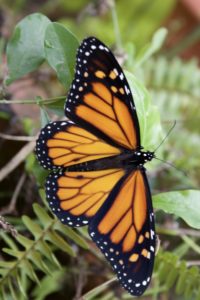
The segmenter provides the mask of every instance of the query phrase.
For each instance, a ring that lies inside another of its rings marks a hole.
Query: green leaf
[[[32,220],[27,216],[22,216],[22,220],[23,222],[26,226],[36,239],[39,238],[41,237],[39,236],[41,236],[43,232],[40,226]]]
[[[1,233],[0,231],[0,236],[9,247],[14,250],[18,250],[18,249],[17,245],[16,245],[14,240],[9,235],[2,231]]]
[[[65,275],[66,270],[61,270],[57,271],[54,271],[51,276],[46,276],[40,281],[40,285],[36,286],[33,291],[31,295],[35,297],[34,299],[41,300],[46,299],[47,296],[60,290],[63,279]]]
[[[76,51],[79,45],[78,41],[75,36],[62,25],[56,23],[52,23],[48,25],[45,36],[45,52],[46,58],[51,67],[56,71],[59,80],[63,85],[64,87],[68,88],[73,78],[74,73],[75,59],[76,55]]]
[[[28,256],[28,257],[32,262],[38,269],[39,270],[40,270],[49,275],[51,274],[50,270],[46,264],[44,262],[42,258],[42,257],[38,251],[32,251]]]
[[[28,260],[22,260],[20,264],[19,265],[19,266],[24,273],[27,274],[28,277],[32,280],[36,282],[38,283],[36,284],[39,284],[39,280],[31,264]],[[19,283],[21,288],[22,288],[22,285],[23,284]],[[21,280],[20,281],[21,283]]]
[[[52,220],[52,219],[45,210],[45,209],[40,206],[39,204],[35,203],[33,205],[33,209],[38,218],[42,224],[44,228],[46,228],[50,226],[50,224],[51,226],[54,220]]]
[[[13,250],[8,248],[3,248],[2,250],[3,252],[15,257],[19,259],[23,256],[24,252],[22,251]]]
[[[47,111],[53,112],[53,113],[58,115],[59,117],[63,117],[64,113],[64,107],[66,99],[58,99],[58,100],[52,103],[44,104],[44,108],[45,107],[49,110]]]
[[[20,234],[18,234],[17,239],[17,240],[20,244],[24,246],[25,249],[29,249],[34,243],[33,241],[25,237]]]
[[[161,193],[157,195],[153,196],[153,200],[154,208],[163,210],[167,213],[171,213],[176,215],[176,216],[180,217],[190,226],[197,229],[200,229],[200,191],[198,190],[185,190],[183,191],[177,191],[165,193]]]
[[[36,244],[35,248],[41,253],[42,253],[44,257],[48,260],[57,268],[61,269],[61,266],[58,261],[53,252],[50,248],[48,244],[44,241],[40,239],[40,241]]]
[[[37,181],[38,185],[43,186],[46,180],[46,178],[49,172],[39,165],[39,163],[34,153],[31,153],[31,154],[27,156],[26,163],[25,167],[28,172],[34,174],[35,177]]]
[[[147,45],[141,49],[136,58],[135,64],[134,67],[138,67],[139,66],[148,59],[161,48],[166,38],[168,32],[166,28],[159,28],[154,34],[151,43],[148,45]]]
[[[4,285],[0,291],[1,295],[0,293],[1,298],[0,299],[5,300],[7,300],[7,296],[5,295],[7,295],[5,291],[4,287]]]
[[[185,261],[182,261],[180,264],[180,272],[179,270],[180,275],[177,281],[176,288],[176,294],[180,295],[181,294],[183,293],[185,287],[185,283],[187,279],[187,267]]]
[[[3,268],[9,269],[13,267],[14,263],[9,261],[10,262],[6,261],[0,260],[0,267],[5,267]]]
[[[107,281],[102,284],[98,285],[98,286],[91,290],[83,296],[83,299],[85,300],[89,300],[96,299],[96,296],[100,294],[102,292],[106,290],[109,286],[111,284],[116,280],[116,277],[113,277],[113,278]],[[98,299],[100,299],[99,297]]]
[[[8,282],[9,290],[10,290],[13,300],[19,300],[17,298],[16,289],[14,289],[13,284],[13,283],[9,277]]]
[[[43,63],[45,57],[44,50],[44,37],[46,28],[50,21],[47,17],[39,13],[35,13],[26,17],[18,23],[8,43],[6,51],[7,56],[9,76],[5,83],[9,85],[15,80],[36,69]]]
[[[46,237],[45,235],[45,239],[49,241],[53,244],[58,248],[59,248],[63,251],[69,254],[70,256],[75,257],[76,255],[71,246],[60,236],[57,233],[53,232],[47,232]]]
[[[54,228],[55,229],[66,235],[68,237],[74,241],[80,246],[85,249],[89,249],[89,247],[86,241],[78,234],[71,228],[62,224],[59,220],[58,222],[55,223]]]
[[[42,128],[46,126],[50,121],[50,119],[48,114],[46,110],[43,106],[40,106],[40,114],[41,126]]]
[[[126,76],[130,86],[133,96],[137,111],[137,115],[139,119],[141,138],[141,145],[147,150],[154,150],[161,140],[162,132],[160,120],[160,115],[158,110],[156,106],[151,104],[151,99],[150,95],[141,83],[130,73],[126,71]]]
[[[26,300],[27,298],[26,292],[22,283],[22,278],[18,275],[20,274],[16,274],[16,278],[18,286],[20,291],[24,297]],[[36,281],[39,283],[39,280]],[[25,269],[26,271],[26,268]]]

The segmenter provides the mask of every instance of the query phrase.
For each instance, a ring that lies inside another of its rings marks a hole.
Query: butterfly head
[[[155,158],[154,152],[148,151],[143,151],[139,150],[138,152],[138,150],[134,152],[132,157],[130,161],[132,163],[135,165],[136,164],[139,168],[143,169],[144,164],[148,162],[149,161],[150,161],[154,158]]]
[[[150,161],[154,158],[155,158],[154,152],[148,151],[141,153],[143,154],[144,162]]]

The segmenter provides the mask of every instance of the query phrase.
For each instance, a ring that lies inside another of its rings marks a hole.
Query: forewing
[[[134,149],[140,146],[140,141],[139,126],[132,95],[128,83],[122,70],[117,61],[109,49],[105,45],[95,38],[90,37],[84,40],[78,50],[75,78],[73,82],[66,102],[65,111],[67,117],[92,132],[99,137],[116,146],[117,145],[123,148]]]
[[[151,277],[153,268],[155,247],[155,238],[154,217],[152,208],[151,197],[145,171],[136,170],[124,176],[116,185],[106,201],[92,221],[89,226],[89,231],[90,235],[112,266],[122,286],[130,293],[137,296],[141,295],[145,290],[149,284]]]
[[[67,167],[71,165],[75,165],[84,162],[99,159],[106,157],[113,156],[120,154],[120,150],[108,144],[86,130],[71,122],[64,122],[59,121],[50,123],[42,129],[36,144],[36,154],[39,161],[41,165],[45,168],[50,170],[55,169],[62,167]]]
[[[86,225],[103,204],[111,191],[116,184],[124,174],[124,171],[120,169],[108,169],[110,170],[90,171],[68,172],[62,171],[59,174],[53,173],[48,176],[46,183],[46,191],[47,199],[52,210],[52,211],[63,223],[73,227]]]

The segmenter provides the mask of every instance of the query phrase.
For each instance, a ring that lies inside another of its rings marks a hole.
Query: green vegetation
[[[36,133],[53,118],[64,118],[63,107],[74,73],[76,50],[82,38],[91,35],[96,36],[112,47],[118,57],[122,59],[127,78],[134,96],[141,129],[142,145],[153,152],[176,120],[176,125],[172,132],[156,154],[161,159],[171,163],[178,169],[173,168],[157,159],[147,165],[148,173],[152,189],[153,203],[156,213],[156,228],[162,241],[156,259],[152,285],[140,299],[159,299],[159,295],[165,295],[167,299],[200,299],[200,258],[199,235],[200,223],[200,185],[199,152],[200,145],[198,116],[200,95],[200,70],[196,59],[185,61],[179,57],[177,51],[169,59],[165,51],[166,28],[162,28],[162,23],[173,9],[176,1],[148,1],[118,1],[115,6],[113,1],[58,1],[58,3],[49,0],[40,6],[41,13],[28,14],[17,23],[9,40],[1,39],[1,45],[6,44],[6,54],[8,70],[8,77],[1,71],[2,87],[0,93],[0,121],[12,120],[12,115],[4,109],[6,105],[20,105],[22,110],[24,106],[32,104],[40,109],[41,127],[35,119],[27,118],[21,120],[23,131],[34,137],[22,158],[15,157],[15,167],[8,166],[4,160],[0,170],[0,182],[24,161],[23,172],[33,184],[30,193],[34,193],[34,200],[30,203],[27,195],[23,196],[26,200],[23,204],[27,209],[23,210],[22,205],[16,206],[17,214],[4,214],[5,219],[1,217],[0,245],[2,249],[0,261],[0,299],[6,300],[43,299],[76,299],[93,300],[134,299],[118,286],[111,270],[100,253],[96,251],[87,233],[87,228],[73,229],[63,225],[50,213],[44,194],[44,183],[47,173],[39,166],[33,153]],[[48,73],[48,85],[54,85],[52,90],[44,85],[48,98],[40,94],[30,99],[8,98],[8,91],[12,85],[27,78],[26,76],[41,76],[40,72]],[[66,17],[62,16],[55,22],[51,22],[51,13],[57,9],[66,12]],[[26,1],[16,1],[15,7],[16,14],[27,10]],[[14,197],[7,186],[0,194],[1,199]],[[6,1],[2,7],[7,13],[11,1]],[[0,51],[4,56],[4,45]]]

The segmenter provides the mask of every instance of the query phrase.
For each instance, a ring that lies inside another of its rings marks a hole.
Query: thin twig
[[[61,96],[59,97],[44,99],[32,99],[16,100],[12,100],[2,99],[0,100],[0,104],[45,104],[43,105],[53,103],[55,102],[62,101],[66,99],[66,96]]]
[[[0,171],[0,182],[7,176],[21,163],[25,160],[28,155],[32,152],[35,147],[35,141],[32,141],[28,143],[10,160]]]
[[[195,266],[200,266],[200,260],[196,261],[198,260],[194,260],[192,261],[187,261],[187,265],[188,267]]]
[[[17,235],[17,231],[12,225],[7,222],[3,216],[0,216],[0,227],[2,227],[4,231],[11,233],[13,237],[16,237]]]
[[[84,300],[88,300],[86,299],[90,298],[91,295],[95,294],[95,292],[101,293],[100,292],[100,291],[102,292],[103,291],[112,283],[115,281],[116,281],[116,279],[118,278],[114,277],[109,280],[103,283],[97,287],[94,288],[82,296],[82,299]]]
[[[179,236],[179,237],[183,235],[187,235],[195,237],[200,237],[200,231],[196,230],[180,228],[176,229],[164,228],[159,226],[156,231],[158,232],[156,233],[162,234],[174,236]]]
[[[192,249],[197,253],[200,254],[200,247],[196,244],[194,240],[193,240],[187,236],[185,235],[181,235],[182,240]]]
[[[75,300],[80,300],[84,298],[81,297],[83,288],[86,282],[86,277],[85,272],[81,269],[78,275],[78,278],[76,286],[76,294],[74,298],[72,299]]]
[[[0,133],[0,138],[6,139],[9,140],[24,141],[34,141],[38,138],[35,136],[15,136],[2,133]]]
[[[5,208],[1,210],[1,215],[9,214],[13,213],[14,210],[15,212],[16,202],[22,187],[24,183],[26,178],[26,174],[24,173],[23,173],[20,178],[17,184],[15,189],[11,200],[9,205]]]

